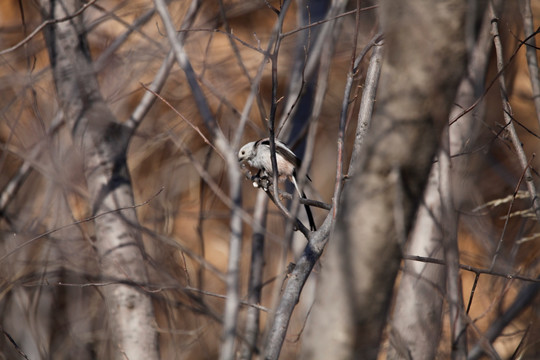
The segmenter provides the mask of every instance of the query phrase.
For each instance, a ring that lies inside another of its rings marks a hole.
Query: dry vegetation
[[[291,268],[305,248],[306,240],[271,202],[268,208],[263,242],[257,242],[254,209],[265,205],[265,197],[242,176],[242,214],[232,214],[230,167],[212,129],[202,119],[200,105],[182,69],[175,62],[147,114],[134,126],[126,155],[134,201],[139,224],[128,223],[141,236],[142,262],[148,281],[137,281],[118,268],[113,276],[103,270],[103,254],[96,246],[96,200],[89,189],[85,153],[59,98],[44,33],[41,7],[48,1],[4,0],[0,6],[0,240],[0,353],[4,359],[113,359],[118,350],[105,289],[121,283],[151,299],[155,319],[149,326],[157,332],[161,359],[213,359],[223,355],[227,345],[223,329],[226,300],[230,291],[231,217],[241,216],[243,223],[238,294],[241,302],[234,346],[242,352],[250,308],[260,314],[260,331],[253,345],[255,359],[263,351]],[[189,14],[190,1],[172,1],[167,5],[176,29],[188,24],[182,41],[217,126],[233,147],[266,136],[274,99],[276,134],[304,158],[311,158],[309,172],[312,182],[305,184],[309,198],[332,204],[335,188],[339,132],[344,93],[351,62],[378,34],[377,2],[335,2],[339,17],[309,26],[325,18],[322,2],[295,1],[282,13],[281,44],[274,63],[264,56],[269,41],[276,41],[279,1],[203,1],[193,14]],[[481,96],[472,111],[476,129],[454,157],[452,194],[456,208],[461,283],[468,354],[479,344],[490,358],[536,358],[540,357],[538,307],[533,294],[495,340],[483,338],[488,328],[503,316],[523,289],[538,283],[540,247],[538,219],[532,210],[526,180],[539,185],[538,157],[540,109],[535,110],[524,44],[523,19],[516,2],[505,1],[498,13],[505,65],[502,73],[497,70],[494,49],[490,49]],[[118,123],[126,124],[150,88],[171,47],[164,23],[151,1],[96,0],[81,11],[95,71],[102,96]],[[302,351],[307,319],[322,308],[313,307],[317,277],[326,269],[324,254],[314,268],[293,313],[279,358],[297,359]],[[343,175],[349,169],[361,96],[372,47],[355,72],[344,132]],[[431,286],[434,295],[443,302],[441,340],[436,349],[436,358],[450,358],[456,325],[444,280]],[[530,177],[526,176],[505,124],[497,77],[504,74],[512,119],[530,166]],[[392,337],[392,321],[388,321],[378,357],[404,358],[408,344]],[[479,2],[476,17],[469,8],[468,39],[481,28],[485,2]],[[252,252],[264,257],[261,285],[249,286],[254,269]],[[316,222],[321,226],[329,211],[316,208]],[[254,304],[248,294],[260,288],[261,300]],[[532,0],[532,13],[540,20],[540,3]],[[240,126],[243,130],[240,143],[233,142]],[[255,95],[251,109],[245,107],[251,94]],[[332,24],[327,34],[322,32],[324,24]],[[400,263],[430,261],[428,257]],[[316,91],[327,86],[321,99]],[[432,256],[444,264],[449,258]],[[409,234],[405,232],[397,236],[399,242]],[[318,115],[316,100],[323,101]],[[473,36],[467,52],[475,46]],[[248,116],[244,129],[241,116]],[[324,35],[321,48],[315,46]],[[305,220],[301,207],[298,217]]]

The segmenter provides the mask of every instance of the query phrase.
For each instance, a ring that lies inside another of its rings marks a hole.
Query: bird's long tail
[[[316,231],[316,227],[313,215],[309,205],[305,204],[304,205],[306,211],[311,231]],[[293,175],[292,180],[292,181],[296,189],[299,194],[303,199],[307,199],[305,192],[300,190],[296,180],[294,175]]]
[[[307,215],[310,226],[310,230],[312,231],[316,231],[316,227],[312,212],[311,211],[310,206],[306,204],[304,204],[304,206],[306,210]],[[308,199],[307,198],[304,192],[302,190],[302,196],[304,199]]]

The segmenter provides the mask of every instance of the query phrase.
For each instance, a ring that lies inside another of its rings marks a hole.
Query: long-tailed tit
[[[239,162],[247,162],[249,166],[258,169],[263,172],[268,176],[272,177],[273,173],[271,158],[270,143],[269,137],[245,144],[239,151],[238,156]],[[299,189],[297,178],[297,171],[301,165],[300,159],[281,141],[275,140],[276,152],[276,157],[278,176],[281,180],[288,179],[292,182],[300,196],[305,199],[306,197],[305,193]],[[309,205],[304,204],[310,225],[311,230],[315,232],[316,226]],[[307,178],[310,180],[309,175]]]

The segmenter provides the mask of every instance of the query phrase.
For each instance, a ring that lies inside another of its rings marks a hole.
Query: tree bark
[[[389,354],[389,359],[401,359],[408,356],[413,359],[435,359],[442,330],[442,309],[445,287],[445,267],[437,264],[430,264],[413,261],[405,261],[403,274],[400,283],[392,320]],[[461,189],[470,189],[474,184],[470,183],[463,184],[461,179],[471,178],[471,170],[467,158],[460,157],[452,159],[452,173],[460,184],[455,184],[450,188],[440,188],[439,163],[434,164],[424,196],[424,203],[418,212],[414,230],[408,243],[407,254],[412,255],[443,259],[441,223],[446,220],[441,214],[441,191],[447,192],[453,199],[457,210],[470,198],[470,193]],[[450,114],[449,122],[453,122],[463,111],[471,106],[483,94],[485,78],[491,46],[490,27],[491,18],[485,15],[483,23],[469,58],[468,69],[458,88],[454,106]],[[465,114],[449,127],[450,152],[451,156],[468,151],[477,136],[479,125],[477,118],[483,107],[479,105],[476,109]]]
[[[377,357],[382,333],[385,326],[395,279],[401,259],[401,248],[411,229],[415,213],[430,171],[433,157],[438,148],[441,132],[447,121],[450,109],[465,62],[464,24],[465,0],[451,0],[435,2],[424,0],[411,0],[398,2],[382,0],[379,7],[382,28],[385,35],[385,52],[376,111],[359,165],[344,191],[335,231],[330,242],[318,289],[318,300],[307,335],[306,357],[316,359],[373,359]]]
[[[75,0],[52,1],[41,0],[43,15],[47,20],[55,20],[46,29],[45,34],[58,100],[72,133],[73,141],[83,155],[85,174],[93,215],[108,213],[95,219],[96,238],[95,245],[101,265],[102,276],[107,279],[115,279],[143,284],[148,283],[143,255],[144,251],[135,210],[130,177],[126,161],[126,152],[132,131],[118,122],[101,96],[86,38],[86,30],[81,14],[82,2]],[[101,287],[108,311],[108,320],[113,342],[111,349],[116,359],[159,359],[153,307],[150,297],[139,287],[115,284]],[[116,209],[124,210],[110,212]]]

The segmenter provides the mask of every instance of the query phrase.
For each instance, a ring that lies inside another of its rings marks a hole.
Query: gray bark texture
[[[306,339],[304,357],[311,359],[375,359],[378,355],[382,332],[385,327],[394,284],[401,259],[401,248],[411,229],[416,211],[427,181],[433,158],[438,148],[441,133],[448,119],[449,113],[465,63],[464,21],[465,1],[453,0],[434,2],[423,0],[412,0],[397,2],[385,0],[380,2],[379,12],[385,39],[385,51],[377,103],[370,133],[354,175],[346,185],[336,226],[324,259],[317,299]]]
[[[89,197],[93,215],[107,214],[95,218],[96,239],[94,245],[98,253],[103,278],[143,284],[148,283],[143,254],[143,248],[136,215],[130,177],[126,161],[126,151],[132,131],[118,122],[101,96],[86,38],[86,31],[80,10],[83,6],[82,2],[75,0],[53,1],[43,0],[41,4],[44,17],[48,20],[60,20],[48,25],[45,34],[59,103],[72,134],[73,141],[82,152]],[[153,306],[149,295],[144,293],[141,287],[116,284],[101,287],[108,310],[108,320],[112,341],[110,348],[116,359],[159,359]],[[64,20],[75,14],[69,21]]]
[[[442,331],[442,313],[446,281],[445,276],[445,267],[438,264],[430,264],[414,261],[405,261],[393,312],[390,336],[390,346],[388,356],[391,359],[411,358],[417,360],[435,358]],[[457,210],[471,197],[462,190],[475,186],[471,183],[463,183],[464,174],[471,171],[466,158],[452,158],[451,174],[455,177],[451,187],[441,188],[439,163],[434,164],[424,196],[424,202],[418,212],[414,229],[410,237],[407,251],[408,255],[429,257],[443,260],[442,247],[443,234],[440,226],[446,220],[441,214],[441,191],[452,197]],[[468,68],[458,88],[454,106],[451,111],[449,121],[453,121],[465,109],[471,106],[483,93],[491,43],[491,38],[489,33],[491,18],[485,15],[482,26],[469,58]],[[468,146],[473,143],[478,132],[479,123],[475,117],[483,110],[480,105],[473,111],[467,113],[449,127],[449,147],[450,155],[455,155],[468,150]],[[440,159],[444,156],[441,150]]]

